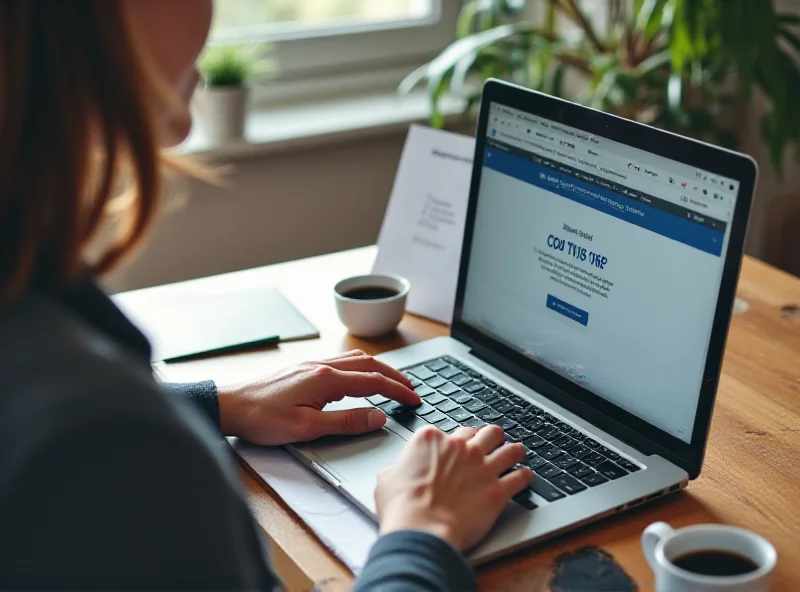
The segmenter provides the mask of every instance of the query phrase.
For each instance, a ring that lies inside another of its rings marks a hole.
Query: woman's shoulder
[[[190,408],[162,392],[155,381],[147,361],[129,352],[112,338],[95,329],[48,298],[31,294],[0,314],[0,418],[0,472],[8,477],[12,467],[24,465],[41,452],[57,453],[59,444],[77,435],[112,426],[121,433],[176,437],[194,443],[199,454],[213,450],[217,439],[201,417]]]

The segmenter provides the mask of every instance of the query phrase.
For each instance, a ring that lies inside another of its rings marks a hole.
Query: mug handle
[[[657,522],[648,526],[643,533],[641,538],[641,542],[643,553],[649,564],[652,570],[656,571],[657,565],[655,555],[655,549],[659,542],[670,536],[674,533],[674,529],[664,522]]]

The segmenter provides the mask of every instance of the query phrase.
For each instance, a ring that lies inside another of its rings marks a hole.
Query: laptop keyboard
[[[431,424],[448,433],[462,426],[479,428],[490,423],[502,426],[507,442],[522,442],[528,453],[522,463],[532,469],[537,476],[530,489],[549,502],[557,501],[640,470],[640,466],[601,445],[586,434],[559,420],[536,405],[500,386],[452,357],[446,356],[404,370],[423,402],[418,408],[403,405],[379,395],[367,397],[368,401],[381,409],[396,422],[413,431]],[[526,490],[514,498],[517,503],[530,510],[537,508]]]

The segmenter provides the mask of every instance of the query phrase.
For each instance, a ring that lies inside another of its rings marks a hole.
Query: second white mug
[[[653,571],[656,584],[656,592],[768,592],[778,555],[773,546],[761,536],[744,529],[725,525],[707,524],[674,529],[664,522],[658,522],[650,525],[643,533],[641,542],[644,554]],[[710,562],[714,561],[713,554],[717,554],[717,563],[726,559],[739,562],[744,569],[739,569],[739,573],[724,575],[715,574]]]

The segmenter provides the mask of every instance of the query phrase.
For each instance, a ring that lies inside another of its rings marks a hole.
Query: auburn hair
[[[34,281],[57,285],[68,283],[83,274],[100,274],[110,269],[135,247],[155,217],[164,160],[159,150],[155,116],[157,106],[176,116],[188,116],[162,78],[137,37],[121,0],[3,0],[0,4],[0,304],[16,300]],[[123,192],[126,198],[108,238],[90,262],[85,252],[105,224]]]

